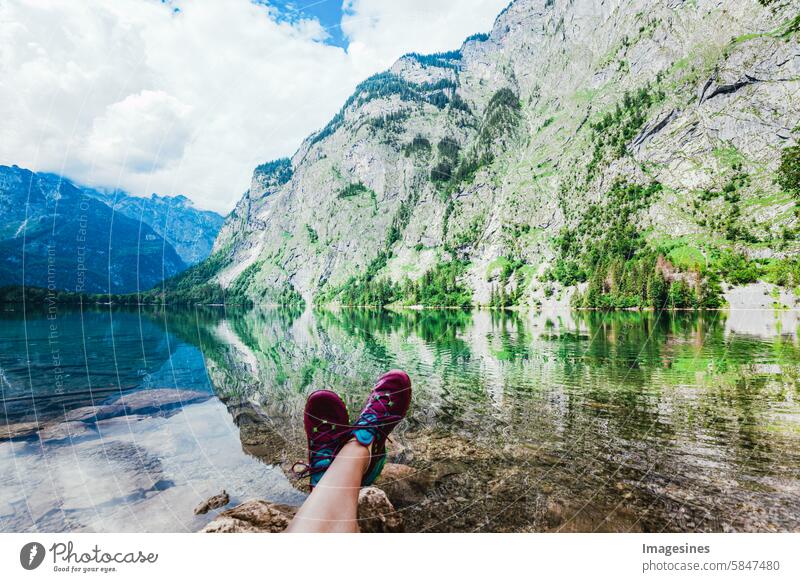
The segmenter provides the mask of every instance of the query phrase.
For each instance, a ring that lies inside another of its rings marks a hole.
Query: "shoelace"
[[[326,470],[329,465],[322,466],[318,466],[320,462],[330,458],[332,461],[341,446],[336,442],[343,436],[350,433],[353,428],[349,425],[341,425],[330,423],[326,421],[314,428],[315,438],[310,439],[309,447],[313,447],[315,442],[323,442],[325,447],[318,450],[311,450],[310,459],[310,464],[302,462],[295,463],[292,467],[292,472],[298,478],[304,478]],[[327,424],[329,428],[325,430],[318,430]]]
[[[388,412],[388,408],[394,404],[389,393],[374,393],[370,398],[367,405],[361,414],[360,419],[368,414],[372,414],[376,419],[381,418],[382,423],[370,422],[363,424],[356,424],[355,430],[366,430],[373,429],[383,437],[387,439],[390,431],[385,431],[383,427],[391,425],[403,419],[401,415],[392,414]],[[386,405],[379,409],[372,408],[379,402]],[[381,399],[385,397],[388,401],[383,403]]]

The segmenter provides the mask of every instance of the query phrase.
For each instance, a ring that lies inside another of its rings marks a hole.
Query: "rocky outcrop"
[[[754,84],[761,81],[745,74],[744,78],[739,79],[727,84],[716,84],[713,80],[709,80],[701,94],[700,103],[702,103],[719,95],[735,93],[737,91],[743,88]]]
[[[671,109],[659,118],[657,118],[651,123],[646,124],[640,133],[632,142],[632,148],[637,149],[643,144],[665,128],[669,123],[679,115],[678,111],[674,109]]]

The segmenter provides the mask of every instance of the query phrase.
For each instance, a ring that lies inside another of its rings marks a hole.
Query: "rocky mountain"
[[[163,196],[153,193],[149,198],[132,196],[126,192],[118,190],[104,191],[84,187],[82,190],[89,195],[98,199],[110,206],[116,211],[134,220],[144,222],[172,245],[186,265],[194,265],[209,256],[218,233],[224,221],[224,217],[212,211],[197,209],[189,199],[183,195],[173,196]]]
[[[0,229],[0,286],[21,285],[88,293],[124,293],[150,289],[159,282],[184,270],[186,265],[174,248],[147,224],[118,212],[65,179],[51,174],[39,174],[14,166],[0,166],[0,207],[3,219]]]
[[[259,299],[300,295],[307,301],[353,304],[492,305],[496,306],[566,304],[594,307],[718,307],[734,288],[760,282],[771,296],[792,292],[800,280],[796,235],[800,179],[798,137],[800,121],[800,4],[791,0],[515,0],[498,17],[491,32],[469,37],[458,50],[432,55],[407,54],[385,72],[364,81],[325,128],[307,138],[292,158],[257,167],[250,188],[223,225],[207,268],[211,283]]]

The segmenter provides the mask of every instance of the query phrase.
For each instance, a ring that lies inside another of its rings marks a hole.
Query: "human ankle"
[[[361,462],[361,474],[363,475],[369,467],[372,454],[371,445],[365,445],[354,438],[346,443],[342,449],[341,454],[343,453],[352,458],[357,459]]]

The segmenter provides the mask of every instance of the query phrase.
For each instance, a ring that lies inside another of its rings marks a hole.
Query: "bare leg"
[[[324,533],[328,532],[355,533],[359,531],[357,519],[358,496],[363,475],[369,463],[370,453],[369,449],[352,439],[343,447],[310,495],[303,504],[285,531],[291,533]]]

